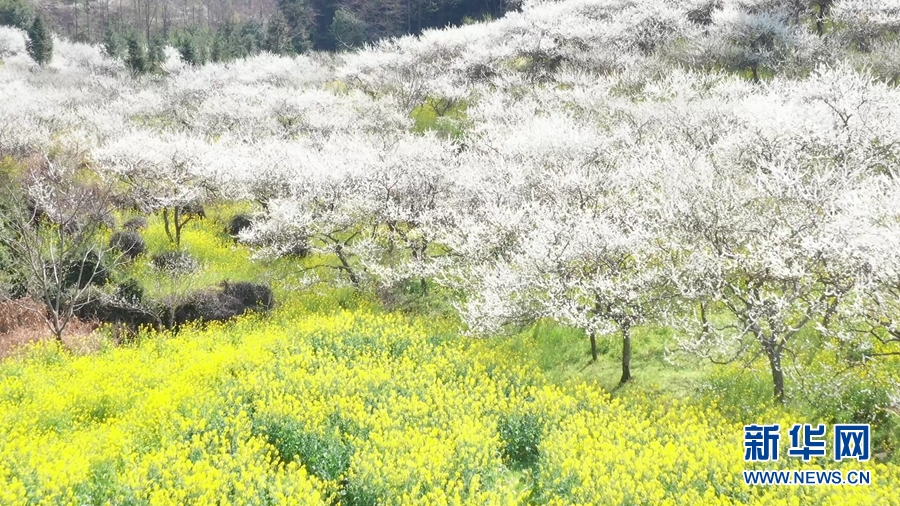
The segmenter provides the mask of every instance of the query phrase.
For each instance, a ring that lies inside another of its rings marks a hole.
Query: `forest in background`
[[[255,54],[262,50],[280,54],[299,53],[309,50],[342,50],[360,46],[383,38],[421,33],[425,29],[460,25],[468,22],[499,17],[509,10],[518,7],[518,1],[514,0],[236,0],[0,0],[0,24],[28,30],[37,14],[53,32],[72,41],[105,45],[114,56],[122,56],[130,38],[145,47],[169,45],[186,48],[194,62],[223,61]]]

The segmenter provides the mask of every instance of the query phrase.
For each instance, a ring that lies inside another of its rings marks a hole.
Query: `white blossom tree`
[[[106,283],[110,269],[121,257],[121,253],[103,242],[101,233],[111,217],[110,212],[111,205],[109,190],[102,185],[79,182],[70,164],[44,156],[25,176],[21,183],[10,181],[1,189],[4,206],[0,221],[0,243],[19,262],[25,292],[31,299],[41,302],[47,309],[44,318],[47,328],[57,340],[62,340],[62,336],[81,308],[96,301],[92,285]],[[19,299],[9,298],[14,303],[20,303]]]

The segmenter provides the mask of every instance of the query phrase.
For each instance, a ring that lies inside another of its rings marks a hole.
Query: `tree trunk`
[[[619,383],[621,385],[626,383],[632,379],[630,368],[632,346],[630,332],[629,328],[622,329],[623,339],[622,366],[622,376]]]
[[[360,284],[360,280],[356,274],[353,270],[343,252],[342,245],[336,245],[335,252],[342,266],[342,269],[347,273],[349,278],[351,282],[355,287],[359,288]]]
[[[781,350],[774,343],[764,345],[767,356],[769,360],[773,379],[774,395],[774,399],[780,404],[784,404],[784,374],[781,362]]]
[[[164,229],[168,238],[170,242],[175,242],[175,239],[171,232],[168,208],[164,207],[162,210],[162,215],[164,222]]]
[[[180,207],[176,205],[174,213],[175,237],[175,242],[177,247],[180,247],[181,230],[184,224],[185,224],[182,220],[182,211]]]
[[[598,354],[597,347],[596,338],[595,334],[592,332],[589,334],[591,347],[592,362],[597,362],[598,358]]]

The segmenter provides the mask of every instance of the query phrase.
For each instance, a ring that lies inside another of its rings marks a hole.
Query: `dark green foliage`
[[[22,263],[16,258],[11,250],[5,245],[0,242],[0,299],[4,296],[8,296],[12,298],[20,298],[27,295],[27,277],[24,272]],[[7,233],[4,231],[0,231],[0,234]]]
[[[335,40],[337,49],[348,49],[357,48],[363,45],[367,39],[367,28],[364,22],[351,11],[343,8],[340,8],[335,12],[330,30]]]
[[[238,234],[252,226],[252,222],[250,216],[246,214],[238,214],[233,216],[229,222],[228,229],[228,234],[237,241]]]
[[[258,21],[251,19],[243,24],[240,28],[239,39],[239,46],[240,52],[239,57],[245,57],[254,55],[263,50],[266,40],[266,36],[263,25]]]
[[[254,55],[267,47],[266,35],[261,24],[254,20],[243,23],[228,20],[215,30],[210,47],[210,61],[225,62]],[[282,24],[283,39],[289,47],[290,41],[286,25]]]
[[[695,4],[692,7],[686,14],[689,21],[700,26],[708,26],[712,24],[712,15],[714,11],[721,8],[722,4],[721,0],[705,0],[704,2]]]
[[[30,26],[33,18],[31,8],[25,0],[0,0],[0,25],[12,26],[26,31]]]
[[[113,13],[93,6],[85,19],[85,7],[79,5],[74,19],[72,8],[52,8],[45,11],[47,25],[63,30],[63,35],[72,40],[93,43],[102,42],[108,56],[126,59],[127,44],[121,34],[133,31],[141,34],[146,53],[152,53],[153,39],[159,36],[168,38],[174,34],[190,33],[190,43],[181,35],[170,39],[176,47],[183,50],[183,60],[192,65],[199,65],[211,60],[222,61],[249,56],[263,50],[281,54],[306,51],[310,49],[325,50],[345,49],[359,45],[358,27],[363,26],[366,41],[412,33],[419,34],[425,29],[463,24],[465,19],[495,19],[520,2],[507,0],[444,0],[399,2],[395,0],[279,0],[273,3],[223,4],[215,8],[212,17],[187,15],[186,6],[170,6],[169,15],[158,10],[155,20],[146,18],[153,12],[144,12],[144,8]],[[0,23],[29,29],[34,16],[28,0],[0,0]],[[108,27],[114,24],[118,40],[109,39]],[[156,60],[148,54],[151,72],[157,69],[152,64]],[[267,20],[266,27],[254,19]],[[338,13],[352,13],[352,19]],[[252,18],[245,22],[234,20]]]
[[[505,464],[515,470],[519,470],[532,467],[537,464],[540,454],[540,446],[543,435],[543,422],[534,414],[515,414],[507,416],[501,419],[498,425],[501,444],[501,454]]]
[[[0,296],[7,295],[18,298],[24,295],[26,291],[25,280],[22,263],[17,259],[13,250],[7,242],[7,238],[14,237],[16,233],[11,222],[1,218],[17,216],[22,214],[20,210],[26,200],[22,194],[20,183],[17,179],[15,173],[17,166],[9,159],[0,159]]]
[[[193,203],[179,207],[180,214],[184,216],[190,216],[195,217],[201,219],[205,219],[206,215],[205,210],[202,204],[195,202]]]
[[[28,53],[35,62],[42,66],[50,62],[52,58],[53,45],[51,33],[45,24],[42,17],[39,14],[34,20],[27,32],[26,48]]]
[[[122,231],[114,233],[111,237],[109,244],[111,248],[119,250],[126,258],[133,259],[143,254],[146,250],[146,245],[140,234],[134,231]]]
[[[124,37],[118,28],[112,24],[109,24],[105,31],[102,43],[104,53],[109,57],[117,59],[123,57],[126,50],[126,42]]]
[[[302,242],[297,242],[292,245],[289,249],[283,252],[283,256],[299,258],[305,258],[309,256],[311,252],[311,250],[308,243]]]
[[[191,322],[223,322],[243,314],[247,308],[239,299],[213,290],[202,290],[193,293],[188,297],[187,301],[175,307],[172,320],[175,326],[179,326]]]
[[[290,35],[290,29],[283,15],[279,12],[269,20],[266,30],[266,35],[264,47],[266,51],[274,54],[283,55],[293,53],[293,47]]]
[[[166,58],[165,55],[165,39],[161,37],[154,37],[150,42],[148,46],[147,57],[147,63],[148,71],[155,72],[159,72]]]
[[[71,287],[83,288],[89,285],[104,285],[109,281],[110,269],[105,263],[101,255],[96,250],[90,250],[84,253],[76,254],[63,265],[63,274],[64,286]]]
[[[312,24],[310,27],[310,39],[314,49],[333,51],[336,47],[335,39],[331,31],[331,26],[336,12],[339,6],[339,0],[308,0],[313,13]]]
[[[309,5],[306,0],[279,0],[278,4],[280,11],[284,18],[293,50],[299,53],[309,50],[312,46],[310,38],[312,31],[310,20],[313,19],[312,12]],[[317,15],[322,13],[316,12]]]
[[[226,321],[250,311],[265,311],[271,309],[274,305],[274,299],[271,289],[264,285],[245,282],[222,282],[222,290],[207,289],[194,292],[188,295],[186,300],[174,307],[171,319],[171,323],[176,326],[197,321],[201,322]]]
[[[343,506],[377,506],[384,503],[379,493],[375,490],[367,483],[361,483],[357,480],[349,480],[344,489],[340,504]]]
[[[126,65],[133,75],[139,75],[147,72],[149,69],[146,50],[136,35],[132,33],[128,36],[126,44],[127,48],[127,55],[125,61]]]
[[[205,36],[202,32],[196,31],[188,31],[177,38],[177,49],[183,61],[188,64],[194,66],[202,65],[206,63],[208,58],[208,47]]]
[[[544,82],[552,80],[554,75],[563,63],[563,57],[551,50],[535,49],[521,53],[523,64],[519,66],[519,70],[525,73],[532,82]]]
[[[134,504],[138,502],[132,497],[133,493],[126,489],[118,480],[122,473],[121,457],[115,460],[107,459],[92,462],[89,467],[89,472],[86,480],[76,485],[73,490],[78,504],[88,505],[119,504]],[[106,413],[94,413],[93,419],[99,421],[107,419],[110,415]],[[122,501],[122,497],[128,497],[129,501]],[[100,411],[105,411],[101,406]]]
[[[139,303],[143,300],[144,292],[143,288],[137,280],[130,278],[116,285],[115,296],[128,302],[135,303]]]
[[[337,435],[320,434],[307,431],[300,422],[292,418],[284,417],[255,423],[254,431],[264,437],[275,449],[280,460],[286,464],[297,460],[306,468],[309,473],[323,480],[331,481],[339,479],[348,469],[354,452],[353,447]]]
[[[224,295],[236,298],[248,309],[271,310],[274,306],[274,297],[271,288],[265,285],[248,282],[230,282],[226,281],[222,283]]]
[[[153,309],[142,303],[143,291],[139,284],[131,280],[118,286],[112,295],[100,290],[92,288],[82,294],[82,301],[77,306],[76,315],[81,319],[113,324],[122,324],[134,331],[143,326],[160,328],[161,322],[159,314]]]
[[[227,21],[216,30],[213,37],[210,53],[210,60],[214,62],[225,62],[234,60],[242,55],[240,34],[234,22]]]
[[[141,230],[146,229],[148,225],[148,221],[146,217],[141,216],[137,216],[129,219],[122,225],[125,230],[137,231]]]

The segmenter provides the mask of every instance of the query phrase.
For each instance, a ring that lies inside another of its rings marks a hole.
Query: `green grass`
[[[140,233],[147,245],[147,252],[122,268],[121,276],[137,280],[144,288],[146,296],[159,297],[180,290],[191,290],[213,286],[223,281],[248,281],[270,284],[279,296],[284,294],[297,279],[301,271],[300,266],[310,261],[286,258],[270,260],[254,259],[252,250],[234,242],[227,232],[228,220],[237,213],[250,211],[250,206],[246,203],[210,205],[206,207],[206,219],[193,219],[183,228],[180,248],[170,241],[165,232],[162,217],[157,214],[149,217],[149,227]],[[156,254],[179,249],[185,251],[197,260],[200,266],[195,272],[177,279],[153,269],[152,259]]]
[[[682,397],[694,392],[710,368],[707,364],[697,361],[684,364],[674,363],[667,359],[667,349],[673,346],[672,333],[668,328],[642,327],[634,329],[632,336],[632,353],[631,368],[633,380],[621,388],[618,383],[621,376],[621,338],[617,335],[598,337],[598,361],[592,362],[589,340],[583,331],[544,320],[515,335],[494,338],[495,345],[506,350],[510,356],[535,361],[551,381],[560,384],[572,381],[592,384],[615,395],[636,391],[650,391]]]
[[[410,112],[410,116],[414,121],[413,132],[420,133],[431,131],[436,132],[438,136],[449,138],[458,138],[464,133],[467,117],[468,102],[464,101],[448,101],[441,99],[430,97]]]

